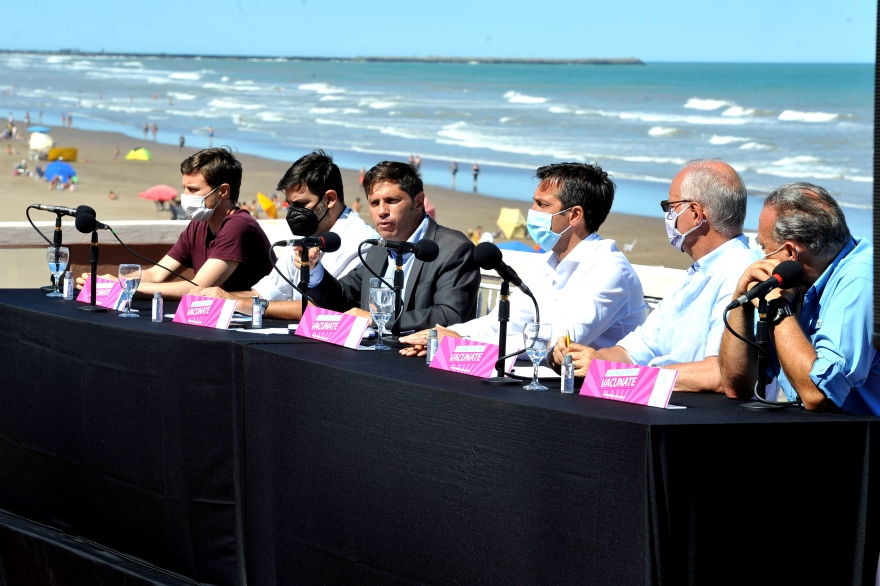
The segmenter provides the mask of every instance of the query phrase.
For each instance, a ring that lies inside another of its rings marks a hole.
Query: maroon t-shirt
[[[222,286],[226,291],[250,291],[255,284],[273,269],[269,255],[270,245],[267,237],[254,218],[245,210],[238,209],[224,219],[216,235],[212,234],[206,221],[191,221],[168,254],[184,266],[191,268],[197,273],[209,258],[227,261],[235,261],[240,263]]]

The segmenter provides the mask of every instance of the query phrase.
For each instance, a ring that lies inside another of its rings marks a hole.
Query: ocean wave
[[[873,210],[875,206],[868,204],[859,204],[846,202],[838,200],[837,202],[840,207],[857,209],[866,210]]]
[[[265,108],[265,106],[257,104],[244,104],[233,100],[215,99],[208,103],[208,105],[216,108],[231,109],[239,109],[252,110]]]
[[[500,124],[501,123],[506,123],[511,121],[515,118],[511,117],[503,117],[499,119]]]
[[[396,106],[398,104],[395,102],[381,99],[377,98],[366,98],[359,101],[358,105],[375,109],[385,109]]]
[[[684,105],[685,108],[696,109],[706,111],[710,111],[718,109],[722,107],[732,105],[731,103],[723,100],[692,98],[690,98]]]
[[[196,72],[176,72],[169,75],[169,79],[180,80],[195,81],[201,79],[201,74]]]
[[[793,179],[814,179],[829,180],[833,179],[842,180],[852,179],[847,177],[847,170],[827,165],[824,159],[810,155],[798,155],[783,158],[766,165],[755,166],[750,169],[757,173]]]
[[[846,178],[848,179],[855,182],[862,182],[873,183],[874,179],[872,176],[851,176]]]
[[[503,96],[509,103],[526,104],[541,104],[547,102],[548,98],[543,97],[531,96],[512,91],[508,91]]]
[[[345,99],[347,98],[334,95],[325,95],[320,98],[319,97],[319,101],[342,101],[347,100]]]
[[[792,110],[784,110],[778,117],[779,120],[786,121],[793,121],[815,123],[819,123],[832,121],[838,118],[839,114],[835,113],[815,112],[803,112]]]
[[[749,149],[758,150],[770,150],[774,148],[773,146],[761,143],[752,141],[742,144],[739,148],[742,150],[751,150]]]
[[[363,111],[359,109],[353,108],[344,108],[342,111],[343,114],[348,114],[346,115],[354,114],[358,114],[363,113]]]
[[[63,64],[72,59],[72,57],[68,56],[48,56],[45,62],[48,64]]]
[[[320,118],[316,118],[314,121],[319,124],[328,125],[339,126],[347,128],[365,130],[373,130],[387,135],[416,140],[423,140],[430,139],[432,135],[417,132],[415,129],[381,125],[357,123],[332,119]]]
[[[339,110],[335,108],[322,108],[314,107],[310,109],[310,114],[325,114],[334,113]]]
[[[311,91],[321,94],[329,94],[344,93],[347,91],[343,88],[334,86],[322,82],[316,83],[302,84],[298,86],[298,90]]]
[[[710,138],[709,143],[715,145],[725,145],[733,143],[742,142],[747,142],[752,140],[747,138],[732,136],[724,136],[714,135]]]
[[[143,66],[142,62],[138,61],[128,61],[124,62],[120,62],[117,64],[126,67],[143,67]]]
[[[651,128],[648,132],[649,136],[653,136],[657,137],[664,136],[670,136],[679,133],[681,129],[674,127],[670,127],[656,126]]]
[[[548,108],[548,112],[559,114],[572,113],[572,110],[566,107],[562,106],[552,106]]]
[[[178,92],[168,92],[168,96],[178,100],[192,100],[197,98],[196,95]]]
[[[660,123],[682,123],[698,125],[739,125],[749,123],[749,120],[741,118],[733,118],[713,117],[693,115],[681,115],[638,112],[622,112],[616,115],[621,119],[626,120],[636,120],[645,122]]]
[[[240,85],[217,83],[209,83],[211,82],[202,84],[203,89],[215,89],[223,91],[258,91],[268,89],[260,86]]]
[[[744,108],[740,106],[736,105],[732,105],[720,114],[723,116],[730,117],[751,116],[755,114],[756,110],[752,108]]]

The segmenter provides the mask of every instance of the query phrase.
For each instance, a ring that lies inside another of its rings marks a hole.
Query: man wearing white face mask
[[[603,239],[596,233],[611,209],[616,186],[599,166],[576,163],[559,163],[538,168],[536,175],[540,182],[533,196],[533,205],[526,220],[530,236],[547,252],[530,273],[521,275],[537,298],[543,322],[552,324],[553,333],[563,334],[568,331],[577,343],[599,347],[614,343],[644,321],[647,310],[640,281],[626,258],[616,247],[614,241]],[[498,340],[498,307],[490,314],[470,321],[438,329],[438,335],[465,336],[489,342]],[[536,318],[532,301],[518,290],[510,295],[509,348],[522,348],[522,327]],[[403,355],[424,355],[425,331],[400,340],[414,346],[400,350]]]
[[[742,231],[746,210],[746,188],[736,171],[719,159],[700,159],[686,164],[674,178],[669,189],[669,199],[661,202],[668,237],[672,246],[686,253],[695,261],[681,282],[639,328],[616,343],[598,350],[559,340],[548,362],[557,369],[566,354],[573,354],[576,376],[583,377],[593,359],[662,367],[678,370],[675,387],[676,391],[707,391],[722,392],[718,356],[723,330],[723,312],[744,269],[761,256],[758,251],[750,249]]]
[[[270,245],[265,234],[249,213],[237,206],[242,174],[241,164],[228,149],[220,148],[201,150],[181,163],[182,183],[181,205],[191,221],[174,246],[158,263],[177,273],[191,267],[195,273],[193,280],[201,287],[218,286],[228,290],[248,290],[272,269],[269,253]],[[178,299],[195,288],[189,282],[177,280],[171,281],[173,274],[158,266],[143,270],[137,293],[151,297],[156,290],[169,299]]]

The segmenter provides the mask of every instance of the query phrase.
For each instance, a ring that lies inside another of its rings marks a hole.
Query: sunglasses
[[[662,200],[660,203],[662,211],[666,213],[675,206],[680,203],[692,203],[694,200],[680,200],[671,202],[668,200]]]

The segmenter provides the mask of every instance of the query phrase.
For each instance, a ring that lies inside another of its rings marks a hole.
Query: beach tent
[[[78,149],[74,148],[50,148],[47,159],[50,161],[55,161],[63,158],[64,161],[73,162],[77,161]]]
[[[57,176],[61,181],[65,183],[69,182],[72,177],[76,176],[76,173],[73,167],[65,161],[55,161],[47,164],[45,171],[45,178],[50,181]]]
[[[32,126],[27,129],[29,132],[38,133],[49,133],[51,129],[49,127],[43,126]]]
[[[273,219],[277,219],[277,210],[275,205],[273,201],[268,197],[260,192],[258,192],[257,197],[260,207],[264,210],[268,218]]]
[[[50,135],[39,132],[33,132],[29,139],[29,149],[35,151],[47,151],[54,146],[54,141]]]
[[[525,238],[527,233],[526,225],[526,221],[519,208],[501,208],[499,217],[496,223],[507,239],[514,239]]]
[[[128,152],[126,156],[126,160],[133,160],[148,161],[152,159],[151,153],[147,149],[143,148],[139,148],[137,149],[133,149]]]
[[[178,196],[177,188],[165,185],[156,185],[138,194],[138,197],[149,200],[163,202],[172,200]]]

